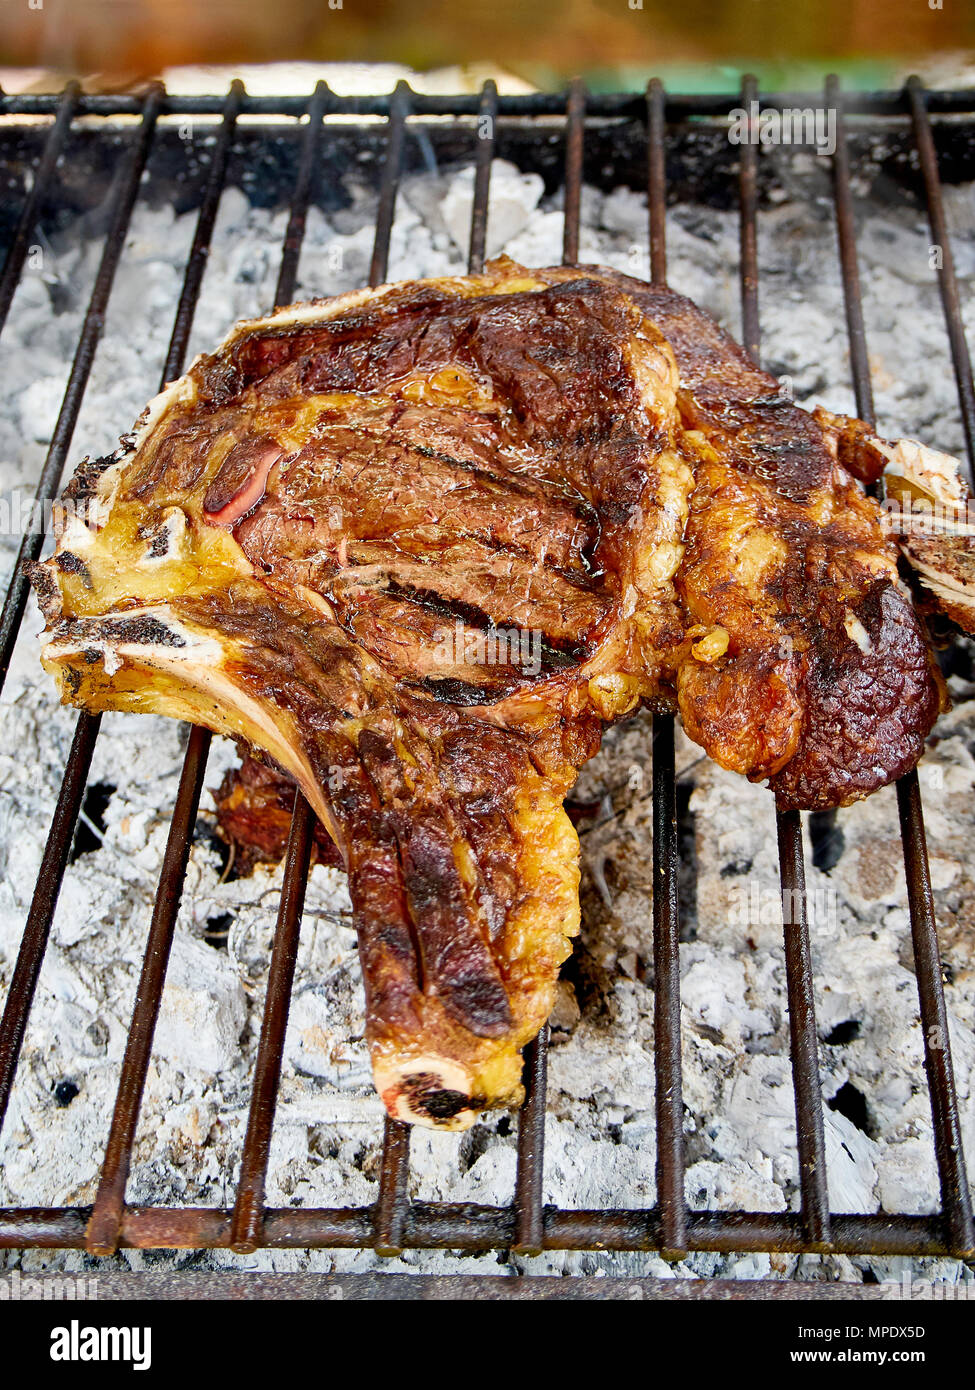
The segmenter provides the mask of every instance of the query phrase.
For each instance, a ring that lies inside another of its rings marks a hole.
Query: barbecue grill
[[[207,730],[191,729],[160,877],[105,1153],[93,1206],[0,1209],[0,1247],[71,1247],[104,1256],[120,1248],[226,1248],[243,1253],[262,1248],[359,1247],[390,1255],[405,1248],[653,1251],[673,1260],[690,1251],[975,1256],[971,1198],[965,1170],[919,784],[913,771],[897,787],[919,1003],[940,1190],[938,1214],[846,1214],[829,1206],[800,815],[795,811],[777,814],[778,855],[786,914],[784,939],[799,1168],[800,1209],[786,1214],[689,1209],[684,1190],[677,822],[673,717],[657,715],[652,723],[654,1050],[645,1065],[655,1071],[657,1148],[655,1205],[645,1209],[564,1210],[542,1203],[548,1030],[525,1053],[526,1102],[518,1118],[517,1170],[512,1202],[504,1207],[408,1200],[410,1130],[387,1119],[377,1201],[354,1208],[268,1208],[265,1183],[311,848],[312,814],[298,794],[289,839],[239,1183],[232,1208],[128,1206],[127,1178],[210,741]],[[201,158],[205,137],[216,134],[162,381],[181,372],[228,163],[245,134],[251,153],[272,129],[241,117],[290,122],[298,145],[295,176],[275,295],[277,305],[292,300],[306,219],[329,136],[383,148],[370,284],[385,278],[397,192],[411,136],[429,131],[474,154],[475,176],[469,259],[471,272],[483,268],[492,163],[500,130],[520,132],[542,160],[564,159],[564,261],[577,261],[586,142],[643,150],[652,280],[665,283],[668,144],[693,122],[716,124],[761,98],[754,78],[746,78],[740,92],[721,96],[672,95],[655,79],[644,94],[592,95],[576,80],[565,95],[500,96],[490,81],[478,96],[423,96],[401,82],[389,96],[342,97],[320,82],[310,97],[251,97],[237,81],[224,96],[182,98],[155,84],[142,96],[85,95],[72,83],[60,95],[0,96],[3,139],[14,143],[31,131],[26,118],[52,117],[9,245],[0,283],[0,327],[5,323],[41,211],[57,205],[65,153],[82,117],[88,139],[112,132],[125,158],[113,185],[104,248],[37,494],[40,504],[55,497],[70,449],[141,178],[164,116],[193,120],[188,158]],[[872,422],[874,411],[859,283],[846,115],[913,140],[934,244],[943,248],[938,277],[970,465],[975,461],[975,396],[939,176],[939,147],[975,177],[975,92],[928,91],[914,78],[901,91],[845,95],[832,77],[820,95],[761,97],[764,108],[825,106],[838,112],[832,185],[857,413]],[[0,1027],[0,1124],[5,1113],[99,732],[99,716],[79,715]],[[740,280],[744,345],[757,361],[760,353],[757,223],[763,150],[746,142],[730,178],[740,210]],[[22,562],[39,557],[44,537],[37,528],[25,536],[0,619],[0,680],[5,678],[29,593]]]

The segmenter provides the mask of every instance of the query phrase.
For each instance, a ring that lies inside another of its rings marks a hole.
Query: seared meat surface
[[[227,871],[232,867],[237,877],[247,877],[258,864],[274,864],[283,859],[286,852],[297,785],[285,772],[251,756],[245,756],[239,766],[228,770],[214,794],[219,834],[233,852]],[[312,861],[340,868],[342,861],[338,848],[321,822],[316,820],[313,831]]]
[[[775,378],[763,372],[695,304],[671,291],[613,276],[664,334],[676,355],[680,376],[679,406],[685,446],[693,452],[695,481],[677,586],[689,622],[728,633],[727,649],[713,662],[685,658],[677,668],[676,687],[684,728],[718,763],[756,779],[766,778],[783,806],[822,809],[853,801],[897,778],[915,765],[943,699],[940,678],[909,598],[897,579],[897,552],[882,540],[877,507],[842,464],[833,439],[812,416],[784,397]]]
[[[520,1049],[544,1022],[578,916],[578,842],[561,802],[604,725],[644,701],[680,709],[687,731],[724,765],[771,784],[783,805],[824,807],[860,797],[914,765],[940,702],[928,652],[873,503],[841,464],[828,432],[788,402],[709,319],[683,298],[595,267],[529,271],[502,259],[481,276],[382,287],[247,322],[157,399],[116,457],[83,465],[65,495],[56,556],[34,575],[48,627],[43,657],[66,699],[91,709],[154,710],[197,721],[264,751],[301,786],[347,866],[363,969],[375,1082],[391,1114],[426,1124],[462,1129],[482,1107],[520,1099]]]

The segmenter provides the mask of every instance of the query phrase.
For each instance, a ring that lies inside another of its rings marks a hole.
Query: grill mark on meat
[[[422,457],[444,463],[450,467],[469,474],[489,483],[526,498],[532,498],[537,492],[515,476],[499,472],[495,472],[471,461],[458,458],[445,452],[421,443],[411,443],[407,446],[412,453]]]
[[[399,583],[391,578],[384,589],[388,595],[415,604],[438,617],[457,620],[475,629],[480,636],[487,639],[494,637],[503,629],[516,629],[519,625],[512,621],[496,620],[472,603],[461,600],[452,600],[433,590],[423,590]],[[545,674],[566,669],[583,661],[590,653],[587,645],[568,642],[542,633],[539,644],[542,670]]]
[[[409,968],[418,990],[422,992],[427,987],[424,975],[423,954],[416,922],[409,909],[403,877],[402,846],[396,830],[396,817],[388,810],[382,816],[382,838],[389,847],[395,846],[395,861],[400,882],[397,898],[397,911],[394,924],[392,918],[376,935],[377,944],[391,951],[401,965]],[[372,730],[364,730],[358,740],[356,750],[361,761],[363,774],[372,787],[376,804],[381,804],[383,797],[383,783],[396,773],[395,757],[387,742]]]
[[[462,725],[442,738],[440,774],[450,791],[474,853],[480,877],[479,894],[491,938],[496,941],[502,933],[510,906],[518,900],[520,890],[513,864],[518,842],[509,818],[498,795],[498,786],[504,786],[514,767],[521,782],[531,769],[530,761],[523,750],[516,748],[511,737],[486,727],[475,729]]]
[[[385,592],[392,597],[400,598],[417,605],[436,616],[447,619],[459,619],[463,622],[484,629],[493,626],[490,617],[481,609],[472,603],[462,600],[449,600],[434,590],[423,589],[401,584],[394,579],[389,579],[385,586]]]

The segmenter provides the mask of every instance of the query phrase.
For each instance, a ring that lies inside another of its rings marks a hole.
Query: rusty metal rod
[[[794,1084],[801,1210],[809,1248],[830,1248],[830,1220],[816,1022],[807,915],[805,875],[801,821],[798,810],[777,811],[776,822],[783,909],[784,940],[790,1032],[790,1047]]]
[[[403,1247],[405,1223],[407,1218],[410,1135],[410,1126],[385,1116],[380,1173],[379,1193],[374,1208],[372,1243],[377,1254],[388,1257],[398,1255]]]
[[[680,1259],[687,1249],[686,1208],[684,1170],[678,883],[674,717],[668,714],[654,715],[652,742],[654,1030],[655,1103],[657,1148],[656,1167],[657,1202],[661,1217],[662,1253],[666,1259]],[[666,231],[665,92],[659,80],[653,78],[648,87],[648,202],[651,282],[666,285]]]
[[[237,123],[246,94],[243,83],[236,78],[231,84],[224,106],[221,124],[217,134],[204,193],[197,219],[161,380],[163,386],[178,377],[183,369],[201,288],[209,257],[211,241],[237,129]]]
[[[52,438],[36,489],[32,523],[21,543],[0,618],[0,689],[5,680],[23,616],[30,586],[25,569],[26,563],[38,560],[45,538],[45,507],[56,495],[101,334],[118,263],[124,248],[126,235],[163,98],[163,89],[157,83],[142,101],[142,119],[128,157],[120,166],[111,197],[110,223],[93,289]]]
[[[412,1205],[404,1236],[404,1248],[450,1248],[472,1252],[511,1247],[516,1220],[510,1207],[416,1202]],[[567,1249],[652,1251],[660,1248],[660,1219],[656,1210],[559,1210],[545,1212],[543,1244],[545,1250]],[[728,1253],[760,1250],[798,1254],[807,1249],[802,1220],[797,1213],[691,1211],[687,1217],[690,1249]],[[851,1255],[934,1256],[949,1254],[940,1220],[937,1216],[881,1215],[834,1215],[833,1250]],[[120,1246],[141,1249],[225,1249],[230,1247],[231,1212],[212,1208],[127,1208]],[[288,1208],[266,1209],[263,1234],[266,1249],[364,1248],[371,1240],[373,1208]],[[0,1209],[0,1248],[77,1248],[82,1245],[90,1207]]]
[[[930,227],[935,250],[940,250],[940,263],[937,272],[960,404],[968,459],[968,480],[970,488],[975,486],[975,389],[973,385],[971,360],[966,337],[952,249],[946,221],[936,149],[926,102],[925,90],[919,78],[915,76],[908,79],[906,89],[924,185]]]
[[[896,784],[909,900],[914,957],[927,1073],[946,1239],[950,1252],[965,1259],[975,1255],[972,1206],[964,1157],[934,909],[919,786],[916,768]]]
[[[518,1117],[517,1160],[514,1198],[515,1228],[513,1247],[518,1253],[533,1254],[542,1250],[544,1178],[544,1134],[547,1085],[547,1061],[549,1030],[546,1025],[524,1050],[525,1099]],[[566,107],[563,263],[572,265],[578,258],[586,99],[585,87],[578,78],[570,84]]]
[[[77,111],[80,89],[79,83],[73,79],[65,87],[58,103],[56,117],[50,129],[14,234],[7,253],[0,276],[0,333],[5,324],[36,225],[59,160],[63,152],[72,121]]]
[[[917,775],[915,770],[898,783],[897,792],[914,948],[916,976],[925,1046],[925,1060],[942,1205],[948,1243],[955,1254],[970,1254],[973,1246],[972,1213],[964,1159],[931,888],[922,805]],[[851,367],[858,414],[872,426],[876,423],[860,291],[855,230],[841,97],[838,80],[832,76],[826,83],[827,102],[837,110],[834,188],[841,266],[849,330]],[[947,298],[957,303],[957,289],[953,279]],[[935,161],[932,184],[937,194],[937,166]]]
[[[514,1207],[515,1221],[512,1248],[518,1253],[529,1255],[540,1253],[544,1245],[544,1133],[547,1088],[547,1065],[549,1030],[547,1023],[524,1050],[524,1065],[525,1099],[519,1117],[517,1140],[517,1163]]]
[[[315,170],[323,119],[329,100],[329,90],[325,81],[318,81],[308,107],[308,121],[302,142],[297,172],[274,297],[274,307],[286,306],[294,297],[299,260],[306,226],[307,212]]]
[[[570,84],[566,106],[566,141],[564,197],[563,263],[567,265],[575,264],[579,257],[581,199],[583,176],[583,161],[587,92],[584,84],[580,78],[574,78]]]
[[[120,1230],[125,1191],[154,1036],[211,738],[209,731],[197,726],[190,729],[177,797],[164,854],[144,959],[125,1051],[114,1112],[87,1239],[89,1252],[104,1255],[114,1252]],[[187,264],[160,388],[180,373],[185,357],[244,91],[243,85],[235,80],[230,89]]]
[[[657,285],[665,285],[667,280],[666,251],[666,148],[665,91],[660,79],[653,78],[647,88],[648,157],[648,204],[651,281]]]
[[[776,823],[783,908],[784,943],[789,1007],[790,1045],[794,1090],[802,1218],[810,1248],[824,1249],[830,1246],[830,1221],[817,1039],[808,927],[801,822],[798,812],[776,810]],[[749,140],[742,144],[739,176],[742,322],[745,347],[757,365],[760,361],[760,326],[758,304],[757,198],[758,178],[757,145]],[[756,79],[748,74],[742,82],[742,107],[748,112],[759,97]]]
[[[719,93],[668,92],[666,104],[667,118],[676,122],[690,117],[721,119],[740,104],[740,91]],[[479,95],[466,93],[438,94],[414,92],[408,88],[416,116],[464,118],[477,115]],[[498,108],[504,117],[557,118],[564,114],[564,97],[556,91],[501,95]],[[903,88],[866,92],[852,92],[848,104],[851,113],[879,118],[893,126],[904,113]],[[590,94],[588,109],[593,117],[641,120],[645,114],[644,95],[630,91]],[[391,94],[330,94],[328,114],[361,118],[388,117],[392,99]],[[308,97],[299,94],[249,95],[243,113],[258,117],[301,117],[307,110]],[[87,116],[139,115],[139,98],[132,95],[90,93],[80,97],[77,114]],[[59,99],[58,93],[23,93],[0,96],[0,116],[55,115]],[[167,115],[220,116],[224,95],[213,93],[197,95],[166,95],[162,111]],[[967,115],[975,111],[975,88],[933,89],[927,95],[928,108],[933,114]],[[819,99],[819,91],[778,92],[776,99],[782,106],[811,106]],[[271,128],[257,123],[251,127],[262,131]]]
[[[874,420],[874,405],[861,294],[852,196],[850,186],[849,155],[846,140],[843,98],[838,78],[831,74],[825,83],[825,98],[827,109],[835,112],[836,130],[836,147],[833,158],[833,182],[838,246],[843,284],[851,367],[857,409],[859,417],[872,424]]]
[[[373,1244],[377,1253],[384,1256],[393,1256],[401,1252],[408,1204],[409,1147],[410,1127],[387,1116],[385,1120],[380,1175],[380,1189],[374,1212]],[[478,114],[474,190],[468,263],[468,272],[475,274],[483,270],[485,254],[491,168],[494,152],[498,94],[495,83],[489,80],[484,84]],[[377,225],[377,253],[375,261],[380,278],[386,275],[389,239],[395,205],[393,201],[384,220]],[[387,150],[388,179],[384,179],[384,187],[392,187],[394,199],[401,168],[402,142],[391,138]]]
[[[758,297],[757,209],[758,191],[758,147],[750,139],[739,145],[740,259],[740,284],[742,327],[742,340],[746,350],[756,363],[760,360],[760,327]],[[758,102],[758,86],[754,75],[748,74],[742,79],[741,104],[746,113],[751,111],[752,102]]]
[[[677,846],[676,791],[673,716],[664,714],[653,716],[653,747],[652,794],[653,834],[652,868],[653,874],[654,1056],[657,1152],[656,1165],[657,1202],[661,1213],[663,1258],[680,1259],[687,1250],[686,1209],[684,1186],[684,1166]]]
[[[298,948],[315,816],[300,790],[296,790],[272,955],[247,1128],[231,1231],[231,1248],[238,1253],[249,1253],[257,1248],[261,1235],[266,1176]]]
[[[255,1250],[261,1239],[267,1171],[296,963],[313,838],[314,814],[300,790],[296,789],[284,867],[284,878],[277,919],[248,1120],[231,1231],[231,1247],[240,1254]],[[311,99],[275,295],[275,304],[285,304],[293,298],[312,188],[323,115],[330,97],[325,83],[319,82]]]
[[[402,1236],[408,1205],[410,1127],[388,1116],[384,1120],[384,1130],[378,1196],[374,1206],[370,1237],[363,1244],[372,1244],[378,1254],[392,1256],[402,1249]],[[405,124],[410,111],[411,93],[407,83],[399,82],[394,92],[389,114],[385,160],[382,173],[369,284],[376,287],[386,279],[397,195],[402,172],[405,142]]]
[[[391,98],[388,122],[386,155],[380,185],[374,245],[370,267],[369,284],[374,287],[384,282],[387,275],[391,234],[394,219],[395,205],[402,165],[405,144],[406,122],[411,110],[412,95],[407,82],[399,81]]]
[[[5,1117],[26,1027],[74,834],[78,811],[84,794],[101,716],[83,713],[78,719],[50,829],[47,838],[32,900],[0,1023],[0,1129]]]
[[[114,1253],[117,1245],[134,1140],[173,937],[210,742],[209,732],[196,726],[191,731],[163,861],[145,954],[128,1034],[111,1127],[92,1216],[85,1240],[91,1254],[104,1255]]]
[[[486,241],[491,169],[496,143],[495,129],[497,118],[498,98],[497,87],[493,80],[487,80],[483,87],[478,113],[474,189],[468,263],[469,274],[477,274],[483,271],[486,252]]]

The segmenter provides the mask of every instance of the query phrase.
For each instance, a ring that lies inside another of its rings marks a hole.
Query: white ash
[[[68,867],[0,1151],[0,1203],[17,1205],[80,1204],[93,1199],[186,736],[162,718],[107,715],[90,777],[111,790],[96,841]],[[688,1199],[693,1207],[779,1211],[797,1208],[797,1168],[772,803],[767,792],[717,768],[679,736],[679,781],[691,791],[682,850],[697,868],[684,879],[682,968]],[[643,715],[610,732],[576,792],[599,809],[582,823],[584,928],[553,1017],[544,1199],[564,1206],[653,1205],[655,1164],[651,918],[650,719]],[[894,793],[891,788],[839,816],[844,848],[828,875],[808,861],[831,1203],[840,1212],[934,1211],[938,1194]],[[222,883],[218,853],[204,835],[193,846],[127,1194],[135,1203],[231,1204],[236,1187],[281,871]],[[383,1114],[370,1084],[354,933],[343,875],[317,866],[310,879],[268,1180],[271,1205],[370,1204],[376,1198]],[[962,443],[955,389],[923,215],[883,208],[867,214],[859,236],[866,322],[881,426],[957,452]],[[853,409],[834,227],[820,204],[812,216],[800,186],[760,217],[761,309],[766,361],[791,377],[797,399]],[[109,451],[157,388],[195,216],[137,207],[70,457]],[[954,677],[955,711],[941,720],[922,769],[961,1113],[971,1160],[975,1160],[975,949],[972,866],[975,686]],[[64,241],[22,280],[1,345],[6,389],[0,404],[0,490],[31,489],[52,430],[101,247]],[[38,614],[32,604],[2,700],[0,986],[7,987],[74,723],[37,663]],[[365,1251],[119,1255],[121,1264],[204,1268],[642,1273],[831,1279],[969,1278],[955,1261],[693,1255],[672,1269],[654,1255],[558,1252],[536,1259],[414,1251],[387,1262]],[[212,347],[235,319],[269,307],[287,214],[254,209],[235,187],[225,190],[190,349]],[[494,1114],[461,1137],[413,1131],[411,1193],[420,1198],[505,1204],[513,1194],[515,1120]],[[391,246],[389,278],[464,272],[473,170],[409,177],[401,188]],[[670,279],[736,332],[739,323],[736,214],[689,206],[668,215]],[[312,207],[300,266],[299,297],[336,293],[364,282],[372,245],[375,192],[350,186],[348,208],[329,217]],[[535,266],[561,258],[562,214],[537,177],[496,161],[488,246]],[[640,193],[585,189],[580,257],[646,275],[646,201]],[[959,275],[975,274],[972,188],[946,189]],[[86,1255],[44,1251],[4,1257],[26,1269],[83,1267]],[[215,739],[205,786],[214,788],[235,754]],[[6,535],[2,549],[8,570],[19,538]],[[204,792],[200,819],[212,821],[212,798]]]

